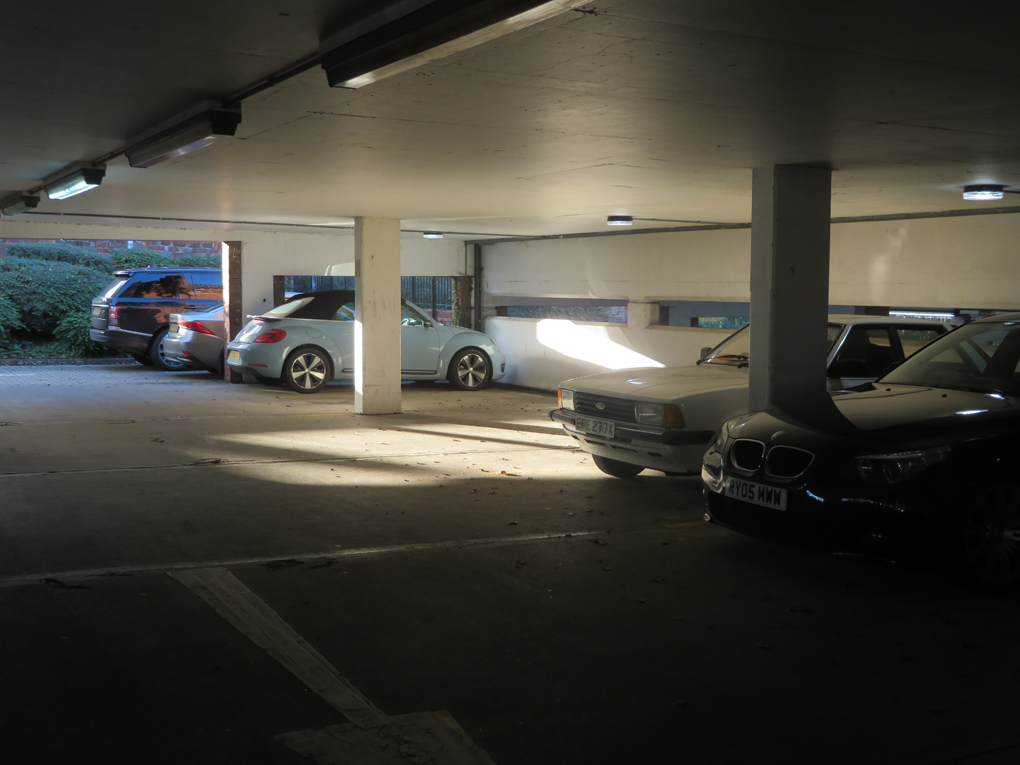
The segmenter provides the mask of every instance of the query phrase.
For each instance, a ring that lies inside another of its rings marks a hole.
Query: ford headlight
[[[893,453],[861,456],[857,458],[857,473],[863,480],[873,483],[895,484],[911,479],[928,467],[941,462],[947,458],[950,452],[949,445],[917,450]]]
[[[637,402],[634,410],[636,422],[640,424],[658,426],[670,428],[685,428],[685,422],[681,410],[676,405],[668,404],[660,404]]]
[[[560,408],[573,411],[574,409],[574,391],[567,389],[560,388],[558,391],[558,401]]]

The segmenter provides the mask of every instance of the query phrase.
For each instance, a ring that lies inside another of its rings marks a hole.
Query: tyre
[[[169,359],[164,355],[163,344],[170,327],[166,327],[155,334],[150,347],[149,358],[154,366],[164,371],[180,371],[192,368],[189,364],[176,362]]]
[[[324,352],[316,348],[302,348],[291,353],[284,364],[283,375],[284,382],[293,390],[300,393],[315,393],[321,390],[328,383],[332,376],[330,360]]]
[[[462,349],[454,355],[449,365],[448,380],[456,388],[466,391],[473,391],[483,389],[492,379],[492,366],[491,362],[485,353],[477,349]]]
[[[603,472],[611,476],[619,478],[628,479],[634,478],[645,469],[641,466],[611,459],[596,455],[592,455],[593,460],[598,468]]]
[[[986,488],[962,518],[956,536],[955,562],[957,570],[968,582],[981,588],[995,590],[1015,586],[1020,580],[1020,484],[1013,481],[999,481]]]
[[[152,366],[153,362],[147,354],[139,354],[131,353],[131,357],[140,364],[148,366]]]

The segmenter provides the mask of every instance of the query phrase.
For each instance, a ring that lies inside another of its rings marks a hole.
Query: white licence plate
[[[176,323],[170,323],[169,328],[169,333],[177,333],[179,329],[179,325]]]
[[[611,439],[615,437],[615,423],[581,416],[575,416],[575,427],[579,430],[583,432]]]
[[[753,504],[783,511],[786,511],[787,495],[786,490],[735,478],[727,477],[724,484],[724,492],[726,496]]]
[[[235,350],[230,350],[228,354],[228,360],[239,360],[240,356],[239,351]]]

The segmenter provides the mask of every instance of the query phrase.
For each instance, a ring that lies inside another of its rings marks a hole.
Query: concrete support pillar
[[[400,278],[401,272],[400,221],[396,219],[357,217],[355,221],[355,280],[356,302],[355,343],[355,412],[361,414],[386,414],[399,413],[401,408],[401,389]]]
[[[752,203],[751,263],[750,412],[777,408],[806,421],[816,420],[819,412],[834,409],[826,392],[826,338],[829,272],[831,168],[778,164],[753,170]]]
[[[241,241],[224,242],[223,263],[223,295],[225,308],[224,313],[225,329],[228,341],[232,341],[247,322],[244,312],[242,284],[243,250]],[[231,383],[243,383],[243,375],[227,365],[224,357],[224,378]],[[224,348],[224,354],[228,353]]]
[[[661,314],[661,307],[659,302],[638,302],[632,301],[627,303],[627,324],[629,329],[642,329],[660,324]]]

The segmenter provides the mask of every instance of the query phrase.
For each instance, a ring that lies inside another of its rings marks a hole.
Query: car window
[[[354,321],[356,316],[355,311],[355,304],[354,300],[350,300],[350,301],[340,306],[335,315],[334,319],[338,321]]]
[[[1003,393],[1020,396],[1020,324],[977,322],[960,328],[916,353],[883,378],[882,382]]]
[[[222,287],[222,275],[217,272],[192,272],[190,276],[190,280],[194,293],[194,297],[199,300],[218,300],[222,299],[223,290]]]
[[[112,298],[121,287],[128,279],[127,275],[116,277],[104,290],[99,297],[102,298],[108,299]]]
[[[139,298],[162,299],[176,298],[186,293],[181,275],[164,275],[159,277],[144,277],[140,280],[129,285],[119,297],[125,298]]]
[[[896,327],[895,330],[901,344],[905,358],[908,357],[944,333],[936,328]]]
[[[425,319],[404,303],[401,307],[401,326],[408,326],[425,327]]]
[[[830,376],[844,378],[869,378],[874,379],[882,376],[893,362],[897,360],[889,330],[885,327],[874,327],[856,326],[851,328],[837,353],[830,371]]]
[[[707,363],[735,366],[743,366],[749,364],[750,352],[750,325],[746,325],[725,340],[703,359],[698,363]],[[826,355],[831,349],[833,344],[840,335],[845,325],[830,322],[827,326],[827,336]]]

